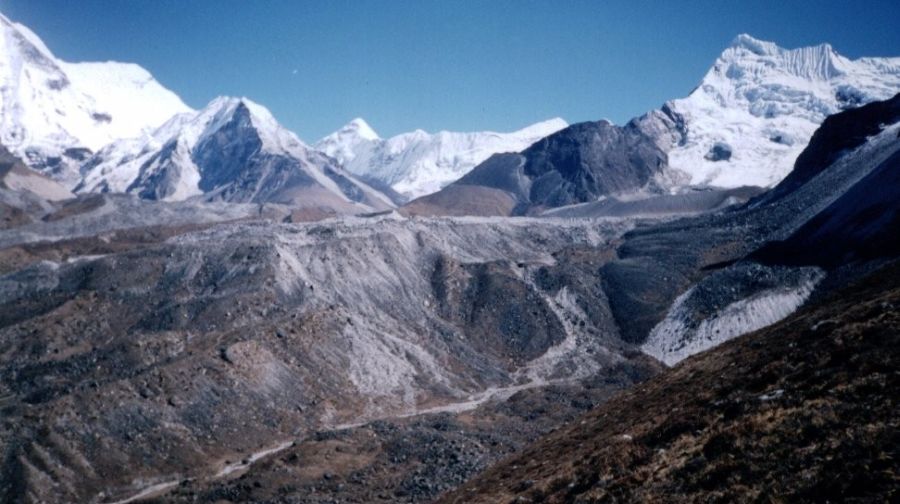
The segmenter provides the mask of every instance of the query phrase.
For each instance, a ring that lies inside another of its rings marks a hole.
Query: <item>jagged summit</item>
[[[861,58],[852,60],[841,55],[828,44],[789,49],[743,34],[737,36],[715,61],[700,83],[688,97],[671,101],[658,110],[638,119],[644,129],[657,137],[662,148],[668,151],[671,178],[681,185],[733,187],[752,185],[767,187],[775,185],[789,173],[795,160],[817,127],[828,115],[893,96],[900,87],[900,58]]]
[[[732,77],[739,78],[746,74],[740,70],[749,70],[761,73],[779,71],[809,80],[828,80],[842,75],[848,70],[847,65],[852,66],[853,62],[837,53],[829,43],[793,49],[785,49],[772,42],[757,39],[747,34],[741,34],[734,39],[730,47],[725,50],[717,61],[717,65],[722,64],[737,66],[742,68],[730,68]],[[757,64],[761,68],[754,68]]]

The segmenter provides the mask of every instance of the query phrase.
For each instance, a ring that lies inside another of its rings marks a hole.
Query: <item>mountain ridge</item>
[[[78,192],[123,192],[136,194],[144,198],[177,201],[195,197],[236,202],[283,203],[304,207],[319,207],[340,213],[381,211],[393,207],[391,199],[349,175],[329,157],[312,149],[279,123],[266,108],[246,98],[218,97],[198,112],[178,115],[159,128],[148,138],[122,140],[105,147],[84,164],[84,182],[77,188]]]
[[[353,121],[315,144],[316,148],[337,159],[352,173],[374,178],[390,186],[408,197],[416,197],[436,191],[452,182],[495,153],[519,151],[540,139],[567,126],[566,122],[559,117],[533,124],[509,133],[501,133],[489,131],[475,132],[458,132],[442,131],[430,133],[420,129],[383,139],[376,135],[358,136]],[[375,132],[363,121],[369,132]]]
[[[686,97],[668,101],[661,107],[635,119],[650,134],[657,136],[660,145],[668,154],[671,171],[679,173],[683,185],[729,187],[748,185],[772,187],[790,172],[797,157],[826,116],[870,102],[888,99],[900,88],[900,57],[865,57],[852,60],[841,55],[829,44],[787,49],[742,33],[719,56],[694,90]]]

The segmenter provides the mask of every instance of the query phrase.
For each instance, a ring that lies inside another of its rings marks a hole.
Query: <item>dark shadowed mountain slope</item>
[[[786,239],[846,195],[849,213],[865,212],[869,205],[866,186],[855,192],[854,188],[886,162],[883,176],[890,172],[891,160],[900,149],[896,136],[900,126],[879,123],[875,133],[855,149],[843,150],[836,159],[803,184],[773,201],[765,201],[713,214],[640,226],[624,236],[615,260],[603,266],[601,273],[612,310],[626,340],[644,343],[644,350],[669,363],[735,335],[766,326],[787,315],[803,302],[824,277],[825,272],[804,266],[815,262],[787,262],[789,269],[771,258],[761,265],[753,253],[768,243]],[[866,271],[870,266],[856,265],[842,272],[849,278]],[[870,250],[869,258],[894,256],[890,250]],[[890,227],[871,217],[874,226],[890,235]],[[817,149],[824,140],[817,140],[808,148]],[[892,205],[889,194],[883,202]]]
[[[458,181],[437,193],[414,200],[403,209],[409,213],[431,215],[485,215],[474,213],[482,209],[495,210],[506,208],[510,199],[516,203],[506,215],[520,215],[538,212],[542,209],[593,201],[603,196],[621,193],[631,193],[650,187],[666,165],[666,155],[656,145],[652,139],[631,123],[621,128],[605,121],[576,124],[540,140],[520,154],[496,154],[478,166]],[[454,195],[441,194],[444,190]]]
[[[753,502],[779,500],[794,502],[888,502],[898,498],[899,410],[894,397],[900,381],[900,268],[895,265],[775,326],[732,341],[693,358],[597,408],[572,425],[545,438],[443,498],[442,503],[577,502]]]
[[[555,207],[595,200],[601,196],[634,191],[646,187],[665,167],[668,158],[652,141],[631,123],[621,128],[605,121],[593,123],[580,123],[541,140],[522,152],[526,159],[522,172],[532,180],[529,195],[529,204],[545,207]]]
[[[900,255],[900,162],[900,151],[882,163],[849,191],[812,219],[786,240],[769,244],[754,256],[760,260],[771,263],[799,265],[816,265],[833,268],[855,262]]]

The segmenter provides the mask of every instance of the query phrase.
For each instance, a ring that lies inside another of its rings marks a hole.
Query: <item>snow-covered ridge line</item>
[[[670,170],[681,185],[731,187],[746,185],[766,187],[775,185],[791,171],[794,162],[822,121],[829,115],[870,102],[890,98],[900,90],[900,57],[850,59],[841,55],[828,44],[789,49],[741,33],[721,54],[696,88],[688,97],[671,101],[662,108],[637,119],[644,129],[657,137],[662,148],[668,151]]]
[[[361,118],[357,118],[335,132],[316,143],[315,148],[337,159],[352,173],[372,178],[406,196],[412,198],[435,192],[466,174],[477,165],[496,153],[521,151],[536,141],[569,126],[562,118],[556,118],[534,124],[510,133],[488,131],[478,132],[457,132],[441,131],[434,133],[418,130],[383,139]]]
[[[197,112],[176,115],[147,137],[120,140],[109,145],[88,160],[83,167],[83,181],[77,188],[77,192],[128,192],[144,198],[177,201],[194,197],[235,202],[282,203],[329,213],[347,214],[386,210],[395,206],[390,198],[348,174],[332,159],[308,146],[276,120],[268,109],[246,98],[219,97]]]

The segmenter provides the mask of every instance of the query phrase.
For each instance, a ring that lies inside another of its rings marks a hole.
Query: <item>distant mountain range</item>
[[[715,196],[684,196],[690,191],[774,186],[784,177],[816,128],[828,114],[891,96],[900,86],[900,58],[847,59],[826,45],[790,50],[740,34],[722,54],[690,96],[670,102],[620,127],[604,121],[569,126],[561,119],[553,119],[510,133],[411,132],[383,139],[362,119],[356,119],[310,147],[280,125],[266,109],[248,99],[217,98],[201,111],[193,111],[138,66],[118,63],[67,63],[56,59],[40,39],[25,27],[0,16],[5,62],[0,68],[3,86],[2,143],[12,154],[76,192],[126,192],[148,199],[177,200],[192,198],[238,202],[277,203],[315,210],[317,215],[382,211],[417,197],[403,212],[432,215],[500,215],[533,214],[575,205],[591,204],[573,212],[583,216],[623,213],[700,211],[744,200],[753,192],[717,192]],[[668,194],[681,195],[652,205],[624,203]]]
[[[146,138],[121,140],[109,145],[87,160],[83,166],[84,179],[75,190],[82,192],[124,192],[136,194],[145,199],[182,200],[190,197],[245,203],[280,203],[295,207],[320,209],[324,212],[360,213],[390,209],[395,205],[390,198],[345,172],[335,160],[309,147],[277,122],[265,108],[245,98],[222,97],[214,100],[201,111],[176,115]]]
[[[242,202],[268,202],[327,209],[322,215],[385,210],[412,198],[427,197],[408,206],[408,213],[517,215],[590,202],[595,206],[577,210],[582,214],[622,211],[617,202],[656,195],[684,193],[686,188],[772,187],[784,177],[818,125],[828,114],[891,96],[900,86],[900,58],[844,58],[827,45],[789,50],[742,34],[724,51],[694,91],[620,127],[604,122],[569,126],[561,119],[551,119],[511,133],[477,132],[470,133],[413,131],[383,140],[363,119],[356,119],[309,147],[279,124],[266,109],[247,99],[217,98],[201,111],[193,111],[138,66],[120,63],[68,63],[57,59],[29,29],[0,16],[4,61],[0,68],[3,85],[2,145],[28,165],[78,192],[127,192],[151,199],[174,200],[200,198]],[[730,192],[699,205],[691,199],[690,208],[726,201]]]
[[[537,141],[568,126],[563,119],[557,118],[535,124],[511,133],[479,132],[464,133],[443,131],[431,134],[421,130],[402,134],[382,140],[364,120],[358,118],[315,144],[316,148],[337,159],[352,173],[373,178],[389,186],[406,197],[414,198],[435,192],[464,175],[477,165],[495,153],[521,151]]]

